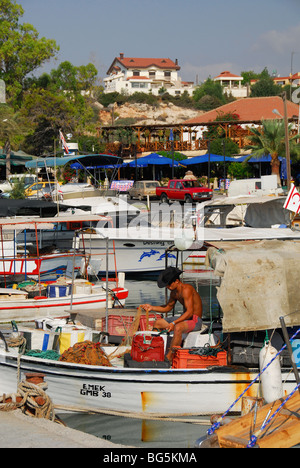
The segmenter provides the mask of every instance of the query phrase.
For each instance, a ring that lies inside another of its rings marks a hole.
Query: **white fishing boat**
[[[78,269],[85,274],[89,265],[93,265],[97,270],[102,261],[106,262],[105,257],[92,258],[76,250],[76,237],[73,250],[66,259],[64,271],[60,270],[60,278],[54,283],[48,285],[46,289],[43,283],[46,274],[52,274],[54,272],[40,271],[44,258],[38,254],[35,261],[27,263],[28,258],[26,254],[19,258],[14,257],[10,259],[3,256],[3,281],[8,283],[12,286],[12,282],[18,277],[14,269],[14,261],[17,266],[19,261],[28,275],[34,274],[38,280],[38,284],[35,288],[35,298],[25,290],[20,291],[17,284],[13,287],[8,287],[0,289],[1,304],[0,309],[0,322],[6,322],[12,320],[33,320],[41,316],[48,315],[52,317],[68,316],[67,309],[77,310],[83,308],[105,307],[109,299],[112,305],[115,297],[123,306],[129,291],[124,287],[124,280],[121,285],[116,274],[116,285],[110,284],[110,295],[107,291],[108,287],[102,282],[92,284],[76,277]],[[36,234],[36,244],[38,248],[38,229],[51,228],[59,223],[66,223],[97,222],[100,218],[94,215],[87,216],[63,216],[59,218],[32,218],[0,219],[0,229],[2,237],[13,230],[33,229]],[[64,283],[62,285],[62,275],[65,270],[66,276]],[[60,260],[61,266],[61,256],[57,255],[56,259]]]
[[[72,286],[72,280],[67,280],[63,283],[59,280],[49,285],[45,288],[44,285],[39,286],[42,291],[40,295],[38,287],[34,288],[36,293],[35,297],[29,297],[28,291],[9,288],[0,288],[0,322],[10,322],[11,320],[24,321],[32,321],[38,318],[46,316],[53,317],[69,317],[71,312],[75,312],[83,309],[87,310],[89,309],[111,307],[115,304],[119,307],[120,305],[124,306],[128,294],[128,290],[119,284],[109,285],[109,291],[107,292],[105,282],[100,282],[93,284],[81,279],[75,279]]]
[[[84,254],[68,252],[62,253],[60,250],[54,253],[46,255],[34,256],[12,256],[4,254],[0,260],[0,276],[4,277],[4,282],[7,277],[18,275],[24,275],[25,277],[29,277],[36,280],[45,281],[52,281],[65,274],[68,269],[73,267],[73,261],[74,265],[75,275],[80,272],[83,261],[85,257]]]
[[[58,223],[55,229],[44,229],[39,232],[39,243],[43,246],[49,246],[54,244],[57,248],[65,248],[71,245],[73,233],[72,229],[83,229],[78,239],[78,250],[84,249],[96,258],[103,257],[106,253],[106,238],[110,239],[108,267],[110,273],[117,271],[128,273],[155,273],[164,269],[166,265],[166,250],[173,246],[176,238],[184,238],[193,239],[194,233],[192,226],[182,228],[182,217],[176,224],[170,223],[170,213],[167,213],[165,224],[160,225],[156,220],[160,214],[156,212],[154,217],[147,213],[140,213],[139,209],[133,207],[120,198],[98,205],[94,212],[100,215],[97,220],[91,223],[88,222],[88,215],[84,215],[81,209],[71,208],[66,212],[62,213],[57,216]],[[26,229],[26,240],[35,244],[36,235],[34,231]],[[175,265],[177,261],[176,253],[168,251],[168,265]],[[18,235],[18,243],[24,242],[24,232]],[[185,261],[189,254],[183,251],[181,261]],[[68,216],[70,217],[69,223],[63,221]],[[82,222],[76,222],[76,217],[81,218]],[[87,229],[89,225],[94,229]],[[93,273],[98,274],[99,270]]]
[[[0,351],[0,369],[1,373],[0,394],[16,391],[18,373],[35,372],[43,373],[48,386],[47,392],[55,405],[61,411],[117,411],[131,416],[137,413],[144,416],[197,415],[224,413],[230,406],[232,411],[240,411],[241,407],[240,395],[245,391],[245,395],[256,397],[261,395],[258,363],[247,367],[228,364],[228,360],[222,364],[216,365],[203,365],[204,355],[201,368],[189,365],[169,368],[163,367],[123,367],[118,362],[111,367],[71,363],[22,355],[18,361],[18,352],[13,347],[6,350],[4,345]],[[275,248],[264,245],[251,251],[250,249],[240,257],[230,249],[224,260],[225,253],[215,248],[216,270],[224,280],[224,285],[220,287],[220,304],[224,310],[223,328],[222,333],[241,332],[275,329],[280,328],[280,318],[284,310],[286,325],[290,327],[299,326],[300,318],[296,297],[298,285],[297,271],[292,268],[299,262],[300,248],[285,244],[285,249],[281,244]],[[291,370],[291,365],[283,364],[281,370],[283,391],[286,395],[293,390],[297,381]],[[270,280],[270,269],[277,270],[273,291],[269,286],[269,294],[265,294],[266,286]],[[281,273],[282,266],[290,276],[279,284],[276,279]],[[249,272],[249,262],[254,266]],[[185,350],[190,354],[191,346]],[[246,390],[254,379],[255,383]],[[248,293],[253,290],[257,295]],[[277,267],[273,264],[277,258]]]
[[[239,369],[235,366],[224,366],[216,368],[173,369],[131,368],[94,366],[56,361],[29,356],[22,356],[18,362],[18,352],[14,349],[10,349],[7,353],[3,347],[0,351],[0,367],[1,373],[0,394],[16,392],[18,369],[23,377],[26,372],[34,372],[43,373],[48,386],[47,392],[56,407],[62,411],[117,411],[125,414],[163,415],[167,416],[176,415],[201,415],[223,413],[258,374],[258,369]],[[295,386],[295,378],[287,368],[282,373],[285,391],[290,392]],[[255,383],[246,394],[255,398],[259,392],[259,383]],[[241,411],[240,401],[232,411]]]

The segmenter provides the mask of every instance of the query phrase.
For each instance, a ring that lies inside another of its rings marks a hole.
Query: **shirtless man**
[[[142,307],[148,312],[153,311],[166,314],[172,310],[176,302],[179,301],[184,307],[184,312],[180,315],[158,319],[155,323],[153,329],[167,329],[168,332],[174,331],[174,335],[169,349],[166,355],[167,359],[172,362],[173,355],[172,348],[174,346],[181,346],[182,334],[200,330],[202,326],[202,302],[201,298],[192,285],[182,283],[179,277],[182,271],[174,267],[169,267],[160,274],[157,283],[159,288],[167,287],[171,292],[171,293],[168,303],[164,306],[155,306],[148,304],[143,304]]]

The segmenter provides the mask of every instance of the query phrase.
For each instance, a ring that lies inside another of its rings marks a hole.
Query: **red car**
[[[160,198],[161,202],[167,202],[170,200],[180,201],[189,203],[207,200],[211,199],[213,195],[213,190],[203,186],[196,180],[173,179],[169,180],[168,187],[156,187],[156,195]]]

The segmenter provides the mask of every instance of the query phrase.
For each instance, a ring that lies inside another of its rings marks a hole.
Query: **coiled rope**
[[[56,419],[54,407],[50,398],[45,391],[48,387],[47,383],[43,382],[35,384],[25,381],[21,381],[18,385],[17,392],[7,395],[4,394],[0,399],[0,411],[9,411],[17,409],[21,409],[23,413],[30,415],[37,418],[43,418],[55,421]],[[6,402],[6,400],[11,400],[11,402]]]

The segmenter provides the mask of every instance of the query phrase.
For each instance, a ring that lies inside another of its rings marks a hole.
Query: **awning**
[[[22,151],[11,151],[10,154],[10,162],[11,166],[25,166],[27,161],[31,161],[36,157],[34,156],[29,155]],[[0,166],[6,166],[6,153],[3,152],[3,148],[0,151]]]
[[[214,269],[214,274],[222,278],[220,287],[218,288],[217,297],[223,312],[222,326],[224,332],[233,332],[274,329],[281,327],[279,317],[284,316],[286,325],[291,327],[300,325],[300,314],[298,293],[299,283],[300,242],[293,240],[288,241],[268,240],[244,245],[232,242],[229,248],[218,246],[209,248],[207,252],[207,260]]]
[[[196,164],[206,163],[211,162],[224,162],[224,156],[220,155],[210,154],[206,154],[201,156],[197,156],[181,161],[180,162],[180,163],[186,166]],[[225,162],[232,162],[237,161],[237,159],[230,157],[225,156]]]
[[[58,216],[43,218],[24,217],[14,218],[0,218],[0,230],[29,229],[35,229],[36,226],[39,229],[53,229],[54,225],[58,223],[73,222],[98,222],[103,219],[103,216],[97,215],[86,214],[82,215],[70,214],[63,213]]]
[[[76,162],[80,163],[82,167],[95,166],[102,166],[109,165],[120,164],[124,161],[120,157],[111,155],[103,154],[92,154],[88,155],[78,155],[59,157],[43,158],[39,158],[33,161],[29,161],[25,164],[27,168],[35,168],[50,167],[63,166],[69,163]]]
[[[266,162],[271,162],[271,155],[269,154],[270,155],[265,155],[257,157],[252,156],[251,158],[250,155],[246,155],[235,159],[236,162],[244,162],[245,160],[250,157],[248,160],[247,162],[251,163]],[[279,161],[282,161],[283,159],[282,157],[278,157]]]
[[[169,165],[171,168],[173,164],[173,160],[170,158],[160,155],[156,153],[152,153],[152,154],[142,157],[132,161],[127,164],[128,167],[146,167],[149,165]],[[179,166],[185,166],[185,164],[183,161],[179,162],[174,159],[174,166],[178,167]]]

